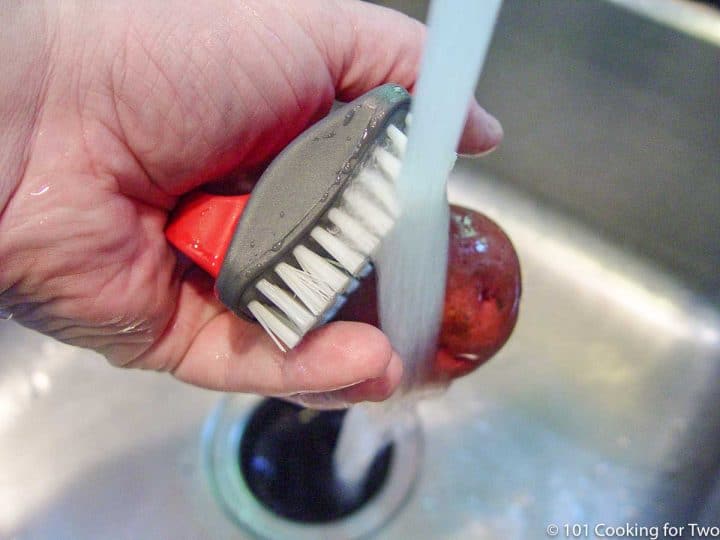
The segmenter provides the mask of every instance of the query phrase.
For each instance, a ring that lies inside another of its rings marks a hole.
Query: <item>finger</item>
[[[289,401],[308,407],[316,409],[337,409],[346,408],[351,405],[365,401],[379,402],[388,399],[396,389],[402,377],[403,368],[402,360],[394,353],[384,376],[375,379],[371,379],[344,389],[321,393],[302,393],[284,397]]]
[[[305,392],[325,392],[344,389],[365,381],[389,379],[385,382],[377,382],[357,391],[371,398],[379,398],[387,381],[389,393],[396,384],[398,360],[385,336],[375,327],[361,323],[339,322],[326,325],[308,334],[296,348],[286,353],[281,352],[260,326],[239,318],[224,308],[214,295],[210,278],[198,269],[191,269],[183,279],[178,296],[175,314],[165,330],[152,347],[127,366],[170,371],[179,379],[192,384],[218,390],[256,393],[279,396]]]
[[[102,171],[122,180],[121,189],[135,194],[140,189],[127,179],[147,175],[164,193],[175,196],[235,171],[255,170],[274,156],[310,124],[328,112],[335,98],[347,101],[385,82],[394,82],[412,90],[417,77],[426,28],[421,23],[395,11],[354,0],[309,0],[302,2],[223,3],[220,10],[198,3],[191,18],[172,10],[164,3],[143,2],[134,7],[132,19],[143,20],[142,31],[134,31],[126,40],[118,40],[118,51],[108,47],[110,64],[118,57],[126,59],[107,83],[113,94],[112,114],[97,124],[111,127],[113,133],[119,133],[133,163],[141,165],[129,171],[126,161],[99,159]],[[472,153],[486,151],[499,141],[498,129],[493,130],[491,117],[474,103],[471,107],[461,151]],[[168,36],[166,27],[176,28]]]
[[[352,404],[367,401],[377,402],[387,400],[398,387],[403,373],[403,365],[399,356],[394,352],[390,361],[384,375],[378,378],[368,380],[348,388],[337,391],[337,393],[342,400]]]
[[[282,353],[259,326],[239,319],[231,313],[224,313],[209,321],[199,332],[174,372],[175,376],[192,384],[220,390],[261,393],[265,395],[285,395],[301,392],[324,392],[345,388],[363,381],[383,377],[390,365],[393,352],[386,337],[375,327],[358,323],[341,323],[329,324],[307,335],[301,344],[287,353]]]
[[[493,150],[501,143],[504,133],[502,126],[496,118],[487,112],[473,99],[468,114],[463,134],[458,148],[458,152],[466,156],[476,157],[487,154]]]
[[[338,99],[349,101],[378,86],[388,82],[393,82],[411,90],[417,79],[426,30],[423,24],[397,11],[356,0],[337,2],[337,23],[349,31],[340,33],[330,26],[318,25],[313,28],[315,39],[324,55],[326,63],[332,77]]]
[[[397,367],[393,359],[394,353],[387,339],[380,330],[368,324],[341,322],[329,324],[308,334],[297,347],[286,353],[281,352],[259,325],[243,320],[226,310],[213,294],[211,280],[199,270],[193,268],[183,280],[177,299],[177,308],[170,323],[151,349],[130,364],[134,366],[172,371],[176,377],[189,383],[218,390],[261,393],[267,395],[286,395],[302,392],[325,392],[347,388],[362,382],[389,376],[391,384],[395,379]],[[379,383],[367,390],[369,395],[376,396],[382,389]]]
[[[416,83],[426,31],[424,24],[393,10],[354,1],[341,3],[340,13],[348,20],[341,21],[342,26],[354,31],[339,35],[330,27],[317,27],[322,42],[332,41],[332,46],[324,47],[327,63],[333,75],[338,99],[351,100],[375,87],[388,82],[395,82],[411,90]],[[484,110],[473,97],[470,105],[465,128],[458,150],[463,154],[472,155],[484,154],[495,148],[502,141],[503,131],[499,121]],[[331,31],[333,35],[323,35]]]

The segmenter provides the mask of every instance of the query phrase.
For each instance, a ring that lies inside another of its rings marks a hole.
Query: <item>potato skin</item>
[[[510,336],[517,320],[521,293],[521,278],[519,260],[510,239],[495,222],[478,212],[451,204],[450,213],[448,266],[443,319],[435,361],[428,375],[428,383],[439,383],[468,374],[487,361],[503,346]],[[376,279],[374,273],[364,280],[361,288],[349,297],[348,301],[336,319],[360,321],[379,326]]]
[[[453,205],[451,209],[450,234],[446,290],[443,319],[434,376],[455,378],[471,372],[489,359],[503,346],[510,336],[517,321],[521,292],[521,277],[519,260],[511,241],[501,228],[493,221],[479,212]]]

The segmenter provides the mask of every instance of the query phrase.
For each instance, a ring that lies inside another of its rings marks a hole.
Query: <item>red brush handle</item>
[[[239,219],[251,195],[223,196],[199,192],[185,198],[175,210],[165,231],[168,241],[216,279],[218,275]]]

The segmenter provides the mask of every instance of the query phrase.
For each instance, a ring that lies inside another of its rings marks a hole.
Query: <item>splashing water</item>
[[[431,3],[428,20],[429,30],[412,108],[412,124],[409,129],[407,148],[398,180],[398,197],[402,211],[394,229],[384,241],[376,263],[379,281],[378,295],[381,325],[395,349],[403,359],[405,372],[399,394],[387,404],[355,406],[346,416],[335,454],[337,476],[349,486],[358,485],[378,451],[392,436],[402,422],[402,415],[412,408],[418,396],[417,390],[434,358],[443,310],[448,244],[449,209],[446,192],[446,181],[455,159],[455,150],[461,134],[469,105],[487,50],[501,0],[437,0]]]

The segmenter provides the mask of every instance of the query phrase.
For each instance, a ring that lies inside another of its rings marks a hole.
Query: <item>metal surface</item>
[[[598,1],[544,0],[504,0],[491,47],[476,94],[481,103],[502,120],[506,136],[501,148],[485,160],[486,166],[497,176],[524,188],[534,196],[664,265],[700,292],[720,305],[720,211],[720,45],[720,10],[679,1],[616,0],[617,4]],[[428,0],[385,0],[379,3],[398,8],[422,20]],[[671,18],[675,28],[667,26]]]
[[[409,503],[379,537],[385,539],[544,539],[548,523],[660,523],[667,521],[718,520],[717,468],[720,463],[720,317],[715,304],[719,204],[716,159],[701,136],[717,134],[716,90],[700,87],[702,75],[687,79],[677,99],[660,100],[664,108],[657,112],[660,66],[640,74],[641,65],[626,61],[627,70],[603,70],[609,61],[637,58],[638,27],[658,37],[645,43],[674,66],[717,50],[632,15],[618,19],[595,16],[591,42],[581,41],[586,32],[558,19],[557,2],[542,2],[553,15],[552,24],[534,24],[532,31],[549,39],[534,50],[516,27],[543,9],[526,12],[514,9],[525,2],[508,2],[499,22],[508,35],[491,50],[486,80],[481,87],[507,126],[507,145],[490,160],[463,163],[452,179],[451,194],[454,201],[485,211],[507,230],[517,246],[524,272],[524,300],[517,330],[507,347],[485,367],[455,383],[444,397],[423,403],[420,412],[426,436],[425,460],[418,486]],[[237,539],[244,534],[223,514],[210,493],[200,460],[200,431],[220,395],[181,384],[164,375],[116,370],[92,353],[61,345],[7,322],[1,322],[0,339],[0,539]],[[568,18],[590,4],[619,9],[605,4],[566,2]],[[609,77],[616,91],[604,101],[599,85]],[[563,68],[560,60],[580,51],[587,56]],[[610,36],[597,30],[612,20],[616,23]],[[664,121],[675,116],[682,119],[676,132]],[[508,104],[498,111],[503,87]],[[649,109],[636,109],[646,95]],[[700,99],[690,115],[685,105]],[[664,204],[672,196],[671,213]]]
[[[687,520],[699,511],[718,463],[717,372],[720,361],[720,323],[715,312],[654,266],[616,248],[574,222],[548,213],[542,206],[492,181],[462,170],[453,178],[452,199],[482,209],[502,223],[517,244],[525,274],[525,297],[520,322],[513,340],[496,359],[465,380],[457,381],[445,397],[421,404],[421,415],[426,434],[426,460],[417,491],[403,512],[379,537],[384,538],[541,538],[548,522],[650,520]],[[60,345],[5,322],[0,328],[3,358],[0,368],[0,537],[21,539],[168,538],[238,538],[243,536],[217,508],[207,488],[199,460],[200,429],[219,395],[183,385],[163,375],[115,370],[91,353]]]
[[[599,2],[513,0],[505,2],[492,50],[477,95],[487,107],[501,118],[506,131],[506,143],[487,164],[498,177],[512,181],[540,198],[671,269],[698,290],[720,304],[720,211],[720,47],[676,30],[615,5]],[[720,36],[720,12],[707,7],[702,16]],[[649,10],[649,3],[625,0],[623,5],[642,4]],[[657,14],[665,3],[655,3]]]

